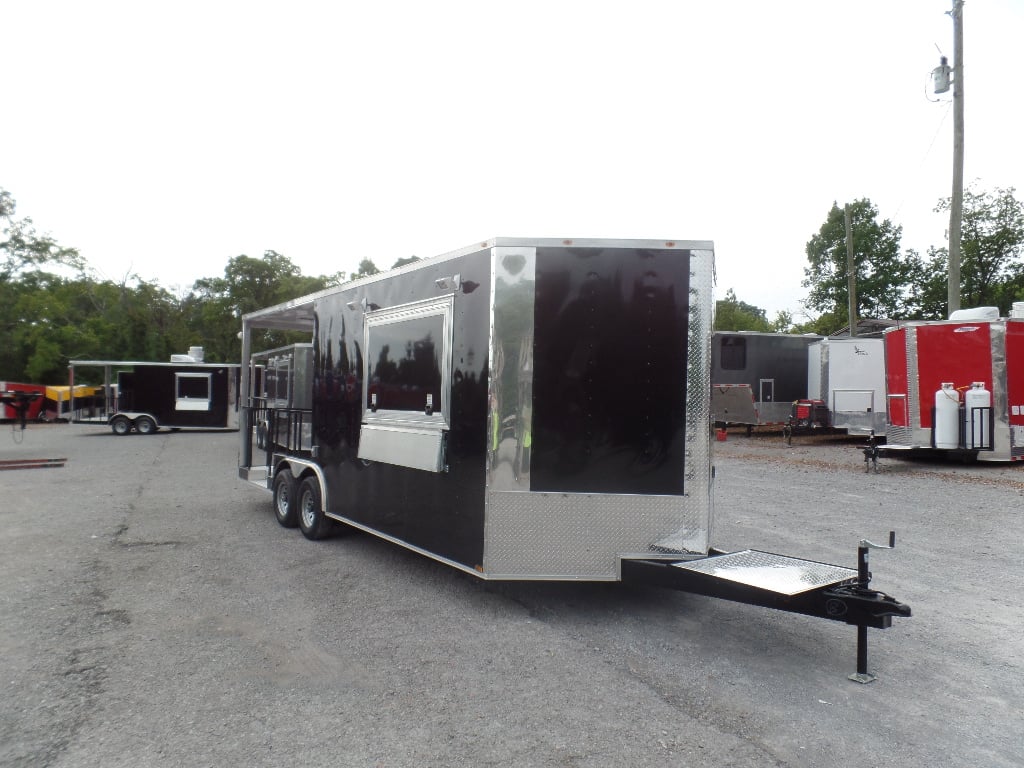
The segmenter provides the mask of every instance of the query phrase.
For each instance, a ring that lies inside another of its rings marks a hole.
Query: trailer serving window
[[[359,458],[432,471],[442,471],[444,434],[449,426],[453,296],[446,296],[439,299],[413,303],[368,313],[364,320],[365,336],[363,416],[358,454]]]
[[[212,373],[175,373],[175,409],[181,411],[209,411],[211,403],[212,379]]]

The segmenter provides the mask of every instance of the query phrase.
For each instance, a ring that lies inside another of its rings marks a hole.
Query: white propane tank
[[[989,415],[992,411],[988,410],[977,411],[974,409],[991,409],[992,402],[991,394],[985,387],[985,382],[974,382],[971,388],[965,392],[964,397],[965,411],[964,415],[965,423],[965,442],[967,448],[981,448],[989,445],[991,440]]]
[[[940,389],[935,394],[934,444],[936,448],[947,449],[954,449],[959,447],[959,428],[960,424],[959,403],[959,395],[952,382],[943,382]]]

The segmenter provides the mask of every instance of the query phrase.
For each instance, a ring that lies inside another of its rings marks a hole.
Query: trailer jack
[[[871,430],[870,435],[866,444],[858,447],[864,452],[865,473],[868,473],[872,467],[874,472],[878,474],[878,459],[880,454],[880,450],[874,430]]]
[[[690,560],[666,559],[624,559],[621,563],[622,582],[641,583],[843,622],[858,627],[857,672],[848,678],[865,684],[876,678],[867,671],[867,631],[869,627],[883,629],[891,627],[893,617],[910,617],[910,607],[881,592],[869,588],[868,553],[869,548],[893,548],[896,535],[891,531],[889,546],[876,545],[863,539],[858,549],[858,570],[752,550],[729,553],[715,552],[707,557]]]
[[[897,601],[883,593],[870,589],[871,574],[868,567],[870,549],[893,549],[895,545],[895,531],[890,531],[888,545],[875,544],[866,539],[861,540],[858,547],[858,578],[856,586],[846,588],[850,594],[850,598],[865,602],[865,610],[884,620],[884,627],[891,626],[891,617],[896,616],[908,617],[912,614],[910,607]],[[867,634],[868,624],[861,622],[856,625],[858,629],[857,650],[857,671],[849,676],[851,680],[864,684],[874,681],[877,677],[867,671]]]

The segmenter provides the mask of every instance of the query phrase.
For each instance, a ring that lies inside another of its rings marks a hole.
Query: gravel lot
[[[780,435],[733,432],[716,446],[715,544],[724,549],[754,548],[854,566],[857,541],[897,531],[897,550],[872,552],[873,585],[912,605],[915,615],[884,631],[871,630],[869,666],[880,678],[870,685],[853,684],[856,630],[845,625],[680,593],[615,584],[488,584],[361,533],[314,544],[275,523],[268,494],[236,479],[237,433],[164,433],[120,437],[93,426],[34,425],[25,431],[0,430],[0,458],[67,457],[66,467],[0,472],[0,684],[0,766],[18,766],[865,766],[1024,766],[1024,556],[1024,467],[882,460],[879,473],[866,474],[856,438],[798,437],[787,447]]]

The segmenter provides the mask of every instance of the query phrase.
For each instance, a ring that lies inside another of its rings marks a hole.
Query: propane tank
[[[964,393],[965,444],[967,448],[982,448],[990,445],[991,438],[989,417],[990,417],[992,401],[991,394],[985,387],[985,382],[974,382],[971,388]]]
[[[934,444],[936,448],[947,449],[954,449],[959,447],[959,430],[960,424],[959,401],[959,395],[952,382],[943,382],[940,389],[935,394]]]

